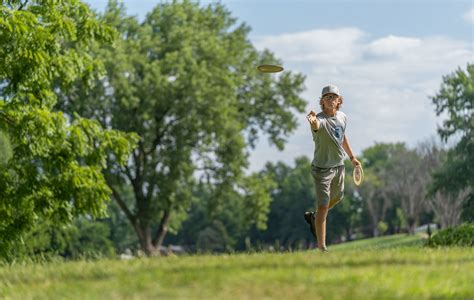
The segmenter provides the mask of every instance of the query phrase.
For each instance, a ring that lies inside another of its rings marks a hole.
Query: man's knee
[[[341,201],[342,201],[342,197],[340,198],[331,200],[329,203],[329,209],[333,208],[333,207]]]

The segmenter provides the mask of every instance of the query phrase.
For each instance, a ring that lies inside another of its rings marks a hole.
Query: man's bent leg
[[[326,219],[328,211],[328,206],[326,205],[322,205],[318,207],[316,214],[316,230],[318,246],[319,249],[322,250],[326,249]]]

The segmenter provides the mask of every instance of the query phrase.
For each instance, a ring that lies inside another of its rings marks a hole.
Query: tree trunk
[[[170,212],[166,211],[163,216],[155,236],[155,238],[152,238],[152,227],[148,224],[146,225],[134,224],[134,228],[137,234],[139,241],[141,249],[147,256],[156,256],[161,254],[160,249],[168,230],[170,219]]]
[[[352,240],[352,228],[350,227],[348,228],[346,228],[346,242],[348,242]]]
[[[408,227],[409,234],[413,235],[415,234],[415,230],[417,222],[416,218],[412,217],[408,217],[407,219]]]
[[[110,179],[109,182],[109,186],[112,190],[114,198],[132,225],[138,237],[141,249],[147,256],[160,255],[160,250],[169,227],[171,212],[171,207],[164,211],[163,215],[156,233],[153,235],[150,217],[148,211],[148,204],[149,199],[141,192],[143,186],[141,182],[130,175],[130,180],[132,181],[138,208],[138,212],[135,214],[128,208],[124,200],[121,196],[118,190],[115,189]]]
[[[153,256],[159,254],[158,248],[154,247],[151,236],[151,229],[149,225],[142,226],[138,225],[134,227],[136,232],[139,239],[140,246],[142,251],[148,256]]]
[[[378,237],[379,235],[379,231],[376,225],[373,229],[373,237]]]
[[[170,211],[168,210],[166,211],[165,211],[160,223],[158,230],[155,237],[152,242],[153,246],[159,249],[160,248],[167,233],[169,225],[170,219]]]

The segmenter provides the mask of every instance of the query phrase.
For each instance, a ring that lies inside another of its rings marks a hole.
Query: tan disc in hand
[[[353,179],[354,183],[356,186],[360,186],[364,179],[364,173],[362,168],[360,164],[359,166],[355,167],[353,171]]]

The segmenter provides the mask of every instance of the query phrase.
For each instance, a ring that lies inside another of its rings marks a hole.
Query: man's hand
[[[317,119],[316,114],[312,109],[309,114],[306,117],[309,122],[312,129],[314,130],[318,130],[319,128],[319,123]]]
[[[355,167],[359,166],[361,165],[360,161],[357,160],[357,158],[353,157],[351,160],[352,165]]]

